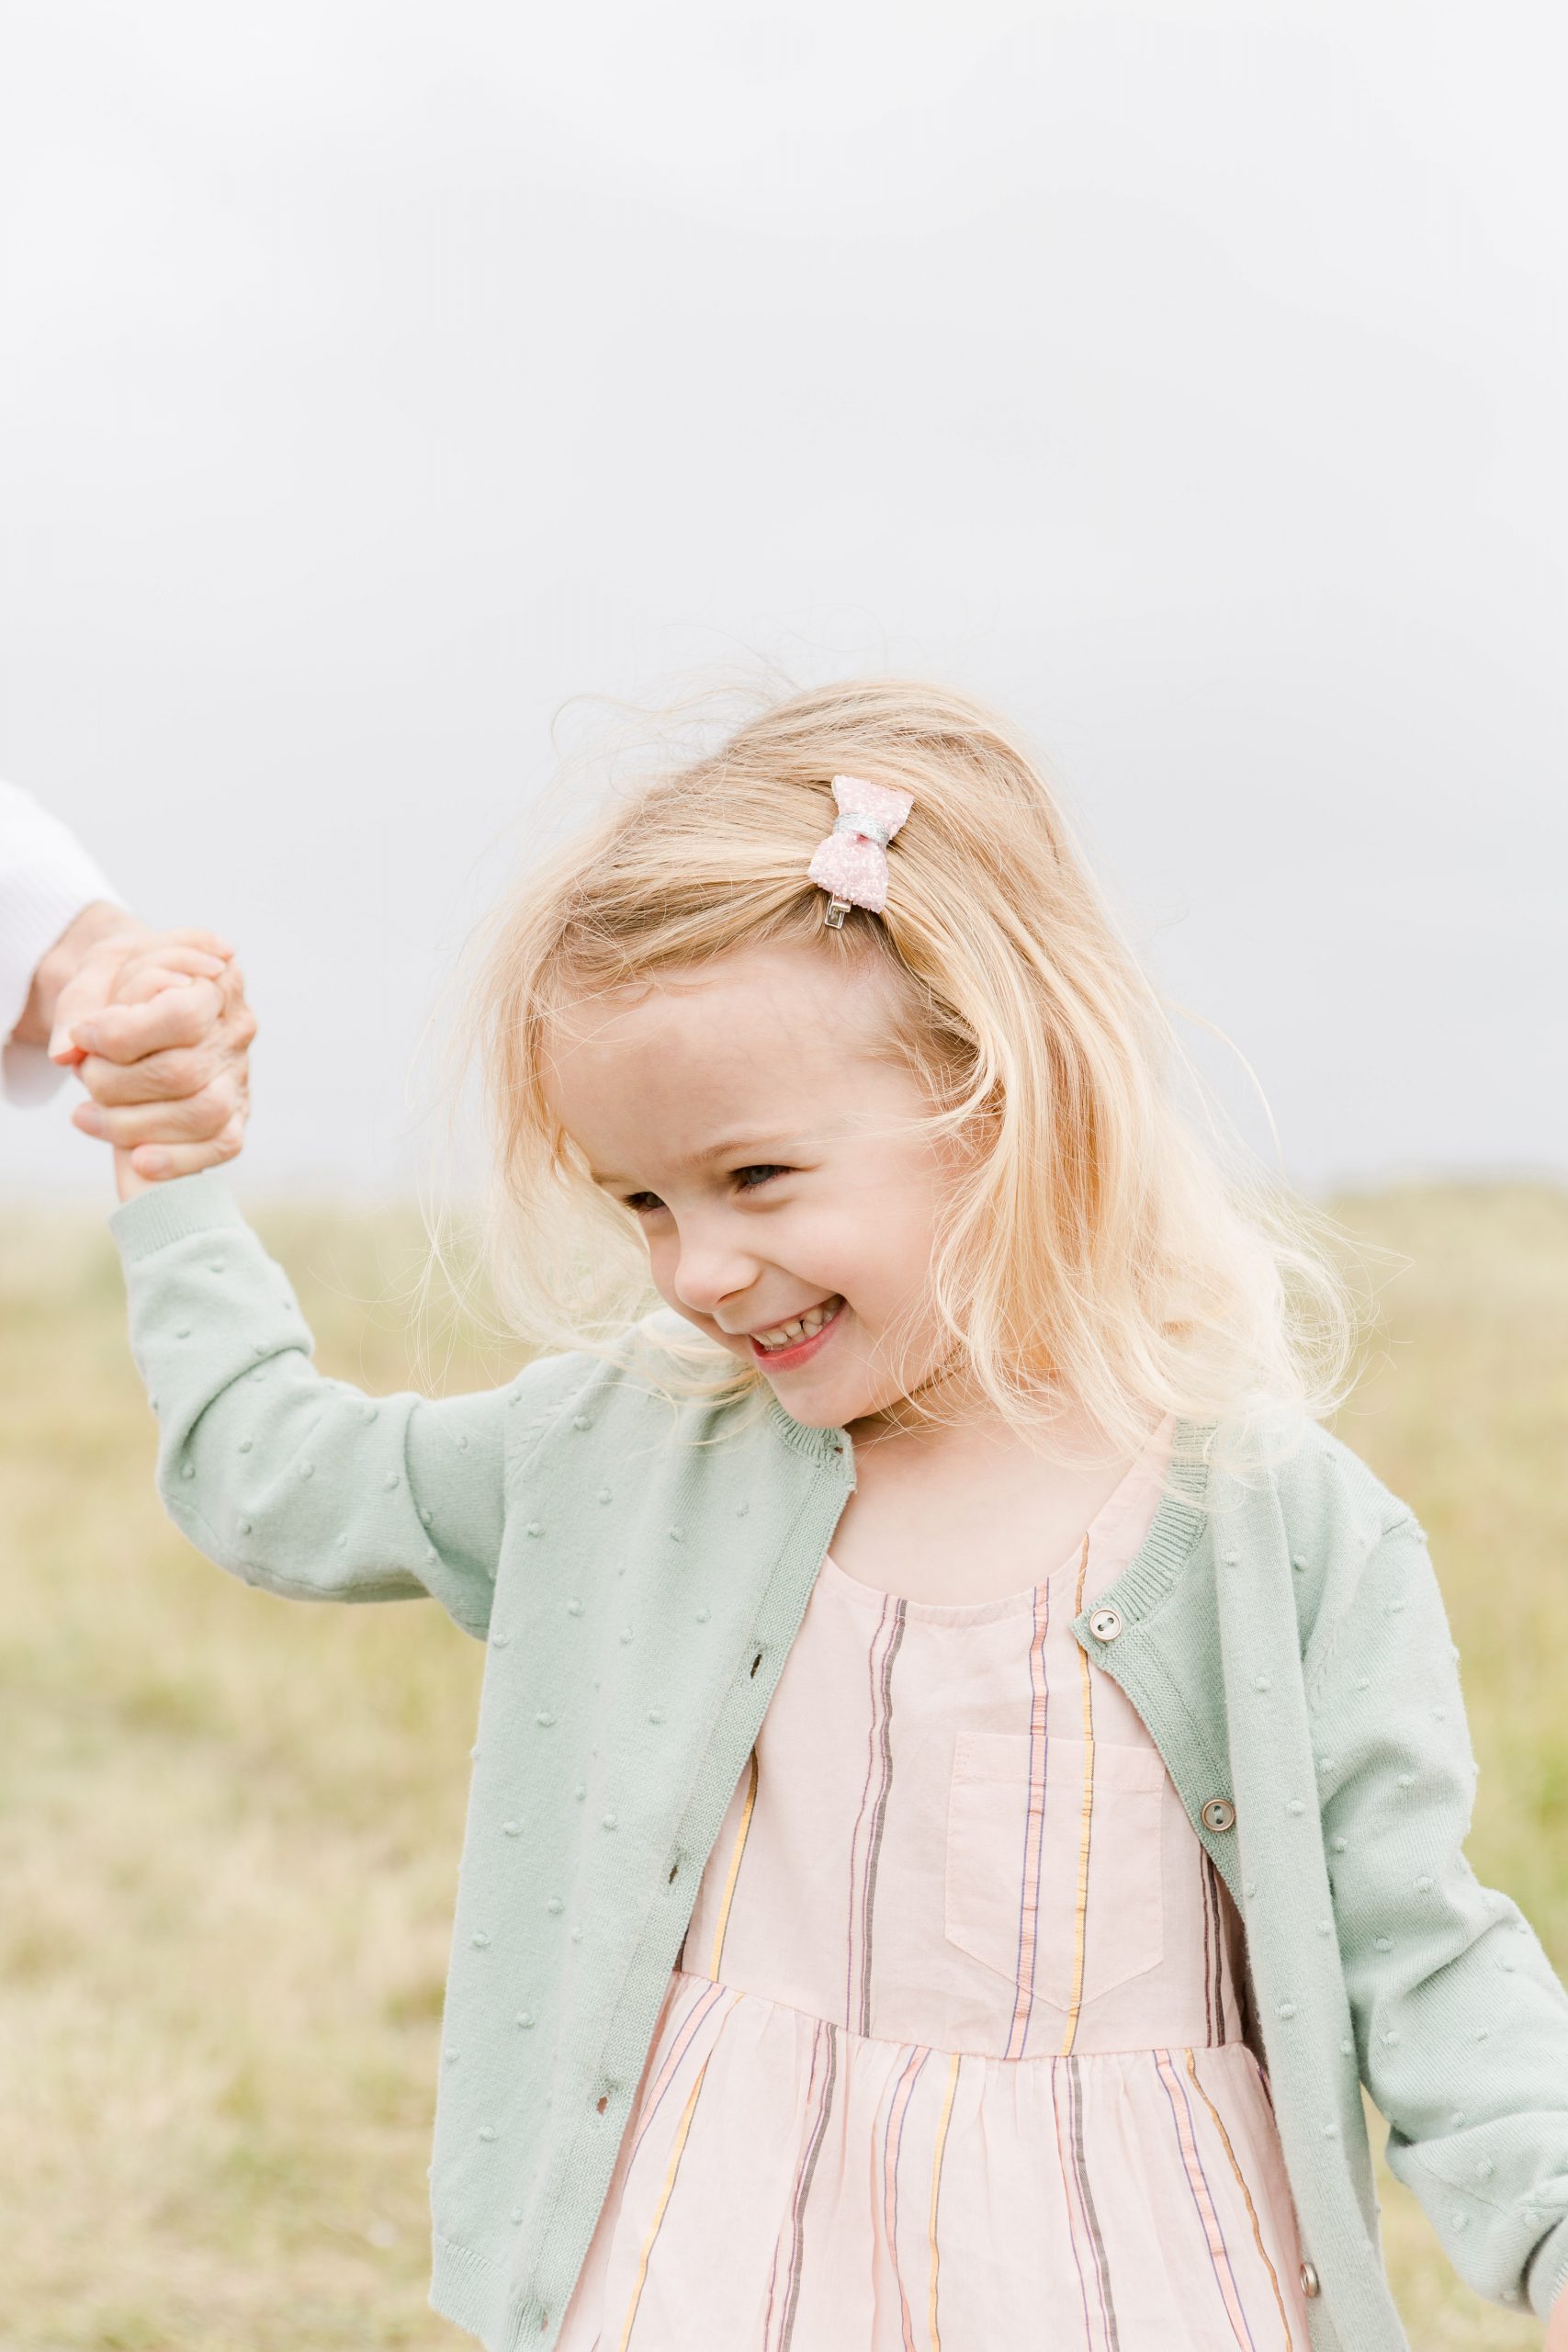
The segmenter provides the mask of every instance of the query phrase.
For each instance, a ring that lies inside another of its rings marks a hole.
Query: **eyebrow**
[[[773,1147],[793,1151],[801,1149],[806,1144],[806,1138],[798,1135],[786,1135],[773,1131],[760,1134],[745,1135],[721,1142],[689,1157],[683,1165],[700,1165],[706,1161],[730,1158],[743,1159],[746,1154],[757,1155],[765,1147]]]
[[[787,1136],[773,1133],[740,1136],[725,1140],[686,1156],[676,1164],[683,1170],[696,1168],[714,1161],[733,1158],[745,1165],[749,1154],[751,1164],[766,1164],[763,1147],[772,1147],[794,1153],[808,1147],[803,1136]],[[592,1180],[602,1187],[623,1183],[628,1181],[614,1174],[603,1174],[591,1170]]]

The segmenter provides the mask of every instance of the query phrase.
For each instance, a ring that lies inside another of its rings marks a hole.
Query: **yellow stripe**
[[[1088,1658],[1080,1645],[1078,1654],[1081,1677],[1084,1727],[1084,1771],[1075,1933],[1075,1953],[1073,1992],[1061,2053],[1067,2056],[1073,2050],[1081,2008],[1085,1963],[1087,1913],[1093,1795],[1094,1744],[1091,1679]],[[1078,1570],[1074,1615],[1081,1614],[1089,1549],[1089,1538],[1086,1532]]]
[[[933,2158],[931,2199],[929,2230],[931,2263],[929,2309],[929,2330],[931,2352],[942,2352],[938,2321],[938,2285],[939,2256],[937,2228],[938,2198],[943,2150],[957,2083],[961,2053],[952,2053],[948,2085],[940,2120]]]
[[[669,2161],[664,2185],[642,2246],[637,2276],[627,2307],[618,2352],[626,2352],[637,2310],[650,2256],[674,2183],[680,2162],[708,2063],[705,2059],[693,2086]]]
[[[756,1750],[753,1747],[750,1759],[750,1778],[747,1794],[719,1907],[708,1973],[714,1981],[717,1982],[723,1946],[741,1860],[756,1799],[759,1779],[759,1770]]]
[[[1187,2073],[1209,2113],[1220,2138],[1235,2180],[1246,2204],[1257,2249],[1269,2277],[1283,2329],[1287,2352],[1294,2352],[1289,2321],[1278,2277],[1264,2245],[1258,2216],[1248,2187],[1235,2154],[1231,2141],[1219,2114],[1209,2098],[1196,2073],[1192,2049],[1187,2048],[1184,2053]]]

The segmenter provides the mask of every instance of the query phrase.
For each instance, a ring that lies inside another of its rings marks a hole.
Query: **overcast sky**
[[[5,62],[0,771],[69,818],[147,920],[210,922],[240,944],[261,1016],[248,1186],[398,1190],[427,1146],[410,1109],[409,1067],[459,941],[537,831],[558,710],[579,741],[585,696],[657,697],[766,661],[798,680],[896,665],[978,688],[1034,731],[1163,983],[1234,1038],[1271,1098],[1289,1170],[1306,1186],[1476,1169],[1568,1170],[1563,888],[1568,845],[1565,20],[1552,6],[1368,0],[840,6],[806,13],[728,0],[566,7],[76,0],[12,11]],[[0,1115],[0,1182],[27,1188],[105,1179],[62,1106]]]

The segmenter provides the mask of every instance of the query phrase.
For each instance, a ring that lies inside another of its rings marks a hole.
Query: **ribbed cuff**
[[[120,1205],[109,1216],[108,1226],[125,1265],[129,1267],[175,1241],[207,1231],[243,1228],[246,1222],[221,1176],[210,1170],[161,1182]]]

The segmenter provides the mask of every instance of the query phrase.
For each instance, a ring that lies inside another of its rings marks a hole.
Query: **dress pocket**
[[[1162,1842],[1167,1774],[1154,1747],[961,1731],[955,1742],[945,1849],[945,1933],[950,1942],[1004,1978],[1060,2009],[1088,2003],[1158,1965],[1163,1956]]]

